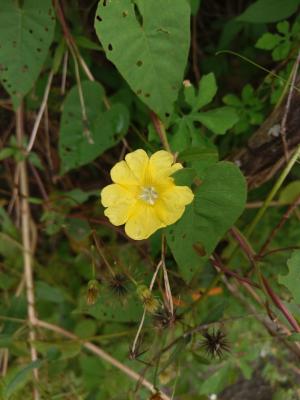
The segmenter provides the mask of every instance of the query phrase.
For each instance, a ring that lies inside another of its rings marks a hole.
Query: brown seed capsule
[[[95,304],[98,298],[99,294],[99,284],[97,280],[90,280],[88,283],[86,298],[86,301],[88,305],[92,305]]]

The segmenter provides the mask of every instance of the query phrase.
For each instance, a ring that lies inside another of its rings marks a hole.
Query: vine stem
[[[98,346],[92,343],[87,341],[83,341],[78,337],[72,333],[56,325],[38,319],[35,321],[35,325],[41,328],[57,333],[70,339],[75,340],[82,343],[82,346],[102,359],[115,367],[121,371],[129,377],[135,381],[139,382],[147,389],[152,393],[156,393],[156,390],[153,384],[139,374],[120,362],[116,359],[107,353]],[[160,394],[163,400],[171,400],[170,397],[163,393]]]
[[[37,351],[34,345],[36,338],[35,328],[36,316],[34,290],[32,256],[30,226],[31,222],[30,211],[28,200],[29,196],[28,179],[25,158],[19,162],[20,176],[20,198],[21,217],[22,237],[23,251],[24,273],[26,288],[27,302],[27,306],[29,325],[29,338],[31,358],[32,362],[37,361],[38,357]],[[18,145],[22,148],[24,135],[23,116],[23,106],[22,102],[16,112],[16,129]],[[40,395],[38,389],[34,384],[33,392],[34,396],[34,400],[40,400]],[[33,368],[33,373],[36,383],[38,380],[38,370]]]
[[[248,238],[251,236],[254,230],[261,219],[275,196],[281,187],[284,181],[299,157],[300,155],[300,146],[298,146],[298,147],[288,163],[280,175],[275,184],[269,193],[263,205],[259,210],[252,222],[246,230],[245,233]]]

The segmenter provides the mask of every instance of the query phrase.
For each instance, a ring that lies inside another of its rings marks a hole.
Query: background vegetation
[[[190,400],[220,399],[299,400],[300,314],[300,231],[299,108],[300,104],[298,70],[300,29],[299,0],[201,0],[99,0],[1,0],[0,5],[0,126],[1,130],[0,247],[0,399],[11,399],[173,399]],[[127,153],[140,147],[151,153],[163,148],[173,151],[186,168],[175,175],[177,184],[192,186],[196,198],[178,222],[143,242],[128,239],[122,227],[113,227],[104,216],[99,199],[100,189],[110,182],[109,170]]]

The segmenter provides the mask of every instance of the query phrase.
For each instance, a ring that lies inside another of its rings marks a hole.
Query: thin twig
[[[66,84],[67,75],[68,59],[68,50],[66,50],[64,55],[63,62],[62,74],[61,89],[61,94],[63,95],[65,94]]]
[[[144,307],[144,309],[142,317],[136,334],[131,348],[131,353],[134,354],[135,354],[136,348],[141,332],[144,322],[146,314],[146,307]],[[149,288],[150,291],[152,291],[157,275],[163,263],[162,260],[158,263],[158,264],[152,278]]]
[[[54,70],[51,70],[49,74],[48,79],[43,98],[41,105],[32,130],[27,148],[25,149],[28,153],[31,151],[35,141],[38,131],[42,117],[46,107],[50,90],[54,74]]]
[[[286,178],[291,170],[298,159],[300,154],[300,146],[298,146],[298,147],[294,153],[290,160],[284,169],[281,173],[275,184],[269,193],[263,205],[259,210],[252,222],[246,231],[246,236],[249,238],[252,234],[257,225],[265,213],[269,205],[281,187]]]
[[[72,333],[56,325],[40,320],[36,320],[36,326],[55,332],[66,337],[70,339],[75,340],[81,343],[83,347],[95,354],[102,359],[115,367],[121,371],[129,377],[135,381],[140,382],[147,389],[152,393],[156,393],[156,389],[154,387],[150,382],[134,371],[111,356],[99,347],[92,343],[87,341],[84,341]],[[170,400],[170,397],[163,393],[161,393],[162,399],[165,400]]]
[[[273,229],[261,247],[261,248],[258,253],[257,257],[260,258],[262,254],[264,254],[269,245],[274,238],[275,236],[278,232],[284,225],[287,221],[295,209],[299,206],[300,202],[300,194],[289,207],[287,211],[284,214],[278,223]]]
[[[165,263],[165,253],[166,249],[165,248],[166,244],[164,235],[162,235],[162,240],[161,259],[163,271],[164,279],[165,292],[167,301],[167,308],[169,312],[172,317],[174,316],[174,307],[172,294],[168,276],[168,274]]]
[[[30,210],[28,201],[29,195],[27,171],[25,159],[19,162],[20,168],[20,175],[21,215],[22,237],[23,249],[24,271],[27,299],[27,305],[29,325],[29,337],[31,357],[32,363],[38,359],[37,351],[34,345],[36,339],[35,326],[36,318],[35,303],[32,264],[32,253],[31,242],[30,227],[31,223]],[[22,147],[24,132],[23,123],[23,106],[21,103],[16,113],[16,122],[17,140],[20,147]],[[40,398],[39,392],[37,386],[34,384],[34,399],[39,400]],[[34,368],[33,373],[36,382],[38,380],[38,370]]]
[[[263,275],[260,269],[259,263],[256,260],[256,256],[253,250],[243,237],[239,233],[237,229],[232,229],[231,232],[233,236],[238,242],[240,246],[244,253],[248,258],[256,272],[259,282],[267,297],[271,299],[273,303],[281,312],[285,318],[296,332],[300,332],[300,328],[296,320],[281,300],[273,290],[267,280]]]
[[[74,63],[75,69],[75,73],[77,84],[78,92],[80,103],[82,116],[83,128],[83,133],[85,137],[86,137],[89,144],[94,144],[94,140],[92,136],[92,134],[89,128],[89,123],[86,109],[83,91],[80,76],[77,59],[73,49],[71,48],[70,48]]]
[[[167,136],[165,129],[165,128],[162,122],[159,118],[154,112],[150,112],[150,117],[152,121],[154,127],[164,147],[167,151],[171,153],[171,149],[168,141]]]
[[[262,323],[269,333],[280,341],[294,353],[292,354],[297,354],[298,357],[300,357],[300,348],[297,342],[289,342],[283,337],[279,334],[277,326],[284,331],[286,336],[290,336],[292,334],[285,325],[280,324],[280,322],[267,319],[259,314],[254,306],[250,303],[248,299],[243,296],[241,292],[233,282],[229,283],[227,279],[223,276],[223,281],[226,286],[233,296],[237,298],[255,317],[258,321]],[[249,293],[252,297],[252,293],[247,289],[249,289],[245,284],[245,288]],[[263,304],[255,298],[259,303],[262,307]]]

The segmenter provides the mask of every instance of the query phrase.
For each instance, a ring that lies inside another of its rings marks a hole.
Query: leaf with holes
[[[238,167],[231,163],[227,162],[220,162],[207,169],[201,179],[203,180],[200,186],[195,193],[195,200],[187,209],[183,217],[173,226],[167,227],[167,241],[184,279],[188,282],[206,261],[207,262],[209,256],[213,251],[218,243],[226,232],[234,223],[241,214],[244,208],[246,200],[246,182]]]
[[[53,38],[55,25],[55,18],[51,0],[24,0],[21,7],[17,1],[11,0],[0,1],[0,80],[7,91],[10,95],[15,109],[17,108],[21,100],[29,91],[33,86],[40,72],[46,57]]]
[[[104,91],[101,85],[97,82],[83,81],[82,85],[84,104],[87,116],[87,121],[83,121],[82,109],[79,97],[78,87],[76,86],[71,89],[64,103],[60,127],[60,132],[59,151],[61,162],[61,173],[64,173],[72,169],[77,168],[92,161],[108,149],[114,146],[123,136],[127,130],[129,122],[129,114],[127,108],[123,105],[119,104],[115,104],[106,112],[103,104]]]
[[[158,114],[165,119],[171,112],[173,104],[177,97],[182,80],[188,56],[190,31],[190,9],[187,1],[179,0],[138,0],[134,2],[130,0],[100,0],[98,7],[95,22],[96,33],[104,48],[108,59],[113,62],[119,71],[130,85],[132,89],[147,106]]]
[[[295,250],[292,254],[291,258],[289,259],[287,263],[289,271],[287,275],[283,276],[279,276],[278,280],[280,284],[286,286],[292,295],[296,303],[300,305],[300,293],[299,289],[300,285],[300,252],[299,250]]]

